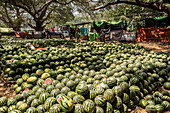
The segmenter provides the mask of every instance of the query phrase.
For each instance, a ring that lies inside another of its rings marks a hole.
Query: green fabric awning
[[[160,19],[168,18],[166,17],[155,17],[152,19],[158,20],[162,20]]]

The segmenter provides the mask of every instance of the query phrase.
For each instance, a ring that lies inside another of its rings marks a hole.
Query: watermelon
[[[153,98],[153,96],[151,95],[146,95],[145,99],[146,97],[146,100],[152,100]]]
[[[88,88],[87,84],[78,84],[76,88],[76,93],[82,95],[86,95],[88,92],[89,91]]]
[[[48,77],[45,81],[45,83],[51,84],[52,82],[53,81],[49,78]]]
[[[72,99],[73,99],[73,97],[77,95],[74,91],[71,91],[67,93],[67,96]]]
[[[47,111],[51,108],[49,107],[53,107],[51,106],[57,103],[57,99],[53,97],[48,97],[50,98],[47,98],[44,104],[46,111]]]
[[[113,111],[113,107],[111,103],[107,102],[106,105],[106,113],[112,113]]]
[[[148,104],[148,102],[146,100],[142,99],[139,101],[139,105],[143,108],[145,108]]]
[[[117,96],[115,96],[115,100],[114,104],[115,108],[120,109],[122,107],[123,103],[121,98]]]
[[[102,107],[96,106],[95,111],[95,113],[104,113],[104,111]]]
[[[114,96],[115,98],[114,93],[112,89],[106,89],[103,95],[107,102],[111,102],[111,104],[114,100]]]
[[[26,113],[36,113],[37,112],[35,107],[29,107],[26,111]]]
[[[164,111],[164,107],[162,105],[158,104],[155,106],[155,108],[157,112],[158,113],[162,113]]]
[[[102,87],[96,87],[95,89],[96,95],[102,95],[104,92],[104,88]]]
[[[52,85],[50,85],[46,87],[46,91],[49,93],[51,93],[51,92],[54,88],[54,86]]]
[[[8,98],[7,105],[8,107],[12,105],[16,105],[17,101],[15,100],[17,99],[11,98],[9,100]]]
[[[105,106],[106,102],[106,101],[103,95],[99,95],[97,96],[96,96],[94,100],[95,104],[102,107]]]
[[[170,90],[170,82],[165,82],[163,86],[164,86],[165,89]]]
[[[33,100],[37,98],[35,95],[32,95],[28,97],[27,100],[27,104],[30,105]]]
[[[7,106],[3,106],[1,107],[0,108],[0,113],[7,113],[8,111],[8,107]]]
[[[74,101],[70,98],[64,95],[61,95],[57,97],[57,100],[59,104],[62,109],[62,110],[68,112],[66,111],[71,111],[73,108],[73,104],[74,106],[73,102]]]
[[[22,111],[20,112],[25,112],[27,109],[28,108],[28,104],[26,103],[22,103],[18,108],[18,110]]]
[[[94,99],[97,95],[96,90],[95,92],[95,88],[94,90],[90,90],[90,99]]]
[[[50,96],[55,97],[59,94],[60,94],[60,90],[58,89],[53,89],[50,94]]]
[[[59,104],[54,104],[51,108],[50,106],[49,113],[60,113],[61,112],[61,108]]]
[[[37,77],[30,77],[27,79],[27,83],[31,83],[32,84],[36,83],[37,79]]]
[[[121,87],[120,86],[116,86],[112,88],[113,91],[116,96],[120,96],[124,93],[121,92],[123,92]]]
[[[83,110],[83,105],[81,104],[75,104],[74,111],[74,113],[85,113],[84,108]]]
[[[157,111],[154,105],[147,105],[146,107],[146,111],[149,113],[156,113]]]
[[[85,112],[89,113],[93,113],[95,109],[95,104],[92,100],[88,99],[84,101],[83,104],[83,108],[85,111]]]
[[[7,104],[8,99],[5,97],[1,97],[0,100],[0,107],[8,105]]]
[[[49,93],[44,93],[40,94],[39,98],[39,102],[42,104],[44,104],[44,103],[49,96],[50,96]]]
[[[31,107],[38,107],[36,106],[40,105],[39,99],[34,99],[31,103]]]
[[[16,110],[17,109],[15,105],[11,105],[13,106],[9,106],[8,111],[9,112],[13,110]]]
[[[161,105],[163,106],[165,110],[169,110],[170,108],[170,103],[167,101],[163,101]]]
[[[23,113],[19,110],[13,110],[9,112],[7,113]]]
[[[37,113],[45,113],[45,109],[44,105],[39,105],[36,109]]]

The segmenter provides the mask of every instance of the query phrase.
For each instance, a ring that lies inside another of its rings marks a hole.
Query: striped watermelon
[[[93,99],[97,96],[97,93],[94,91],[96,90],[90,90],[90,99],[94,100]]]
[[[30,105],[33,100],[37,98],[36,97],[35,95],[32,95],[28,97],[27,100],[27,104]]]
[[[39,99],[34,99],[31,103],[31,107],[38,107],[36,106],[40,105]]]
[[[45,109],[44,105],[39,105],[36,109],[37,113],[45,113]]]
[[[28,106],[28,104],[26,103],[21,104],[18,108],[18,110],[22,111],[20,112],[25,112],[27,110]]]
[[[162,113],[164,111],[164,107],[162,105],[158,104],[155,106],[155,108],[157,112],[158,113]]]
[[[74,96],[78,94],[73,91],[71,91],[67,93],[67,96],[72,99],[73,99]]]
[[[12,105],[16,105],[17,101],[15,100],[17,99],[11,98],[9,100],[8,98],[7,105],[8,107]]]
[[[19,110],[14,110],[9,112],[7,113],[23,113]]]
[[[17,94],[14,98],[17,100],[15,101],[18,101],[23,100],[23,96],[21,94]]]
[[[48,97],[50,98],[47,98],[44,104],[46,111],[47,111],[51,108],[49,107],[53,107],[51,106],[57,103],[57,99],[53,97]]]
[[[1,107],[0,108],[0,113],[7,113],[8,111],[8,107],[7,106],[3,106]]]
[[[45,100],[50,96],[49,93],[42,93],[39,97],[39,102],[42,104],[44,104]]]
[[[34,107],[29,107],[26,111],[26,113],[37,113],[36,108]]]
[[[39,97],[42,93],[45,93],[45,89],[41,88],[39,88],[36,92],[35,94],[38,99]]]
[[[60,90],[58,89],[53,89],[50,94],[50,96],[55,97],[59,94],[60,94]]]
[[[155,104],[161,104],[162,102],[161,98],[157,97],[155,97],[154,100]]]
[[[108,77],[110,78],[107,78],[107,84],[110,88],[114,87],[117,83],[117,82],[116,78],[112,77]]]
[[[0,100],[0,107],[7,105],[7,101],[9,100],[5,97],[1,97]]]
[[[149,113],[156,113],[156,109],[154,105],[147,105],[146,107],[146,111]]]
[[[100,95],[96,96],[94,100],[96,105],[103,107],[106,103],[106,101],[103,95]]]
[[[60,113],[61,112],[61,108],[59,104],[54,104],[51,108],[50,106],[49,113]]]
[[[102,107],[96,106],[95,113],[104,113],[104,111]]]
[[[83,110],[83,105],[81,104],[76,104],[74,109],[74,113],[85,113],[84,108]]]
[[[146,100],[152,100],[153,98],[153,96],[151,95],[146,95],[145,99],[146,97]]]
[[[122,100],[120,97],[116,96],[115,95],[115,100],[114,104],[115,108],[120,109],[122,106],[123,105]]]
[[[104,92],[104,88],[102,87],[96,87],[95,89],[96,95],[102,95]]]
[[[116,86],[112,88],[113,91],[116,96],[121,96],[123,93],[122,88],[120,86]]]
[[[112,113],[113,111],[113,107],[111,103],[107,102],[106,105],[106,113]]]
[[[10,107],[9,105],[8,112],[9,112],[17,109],[15,105],[11,105]]]
[[[114,100],[114,96],[115,98],[114,93],[112,89],[108,89],[106,90],[105,91],[103,95],[107,102],[111,102],[111,104]]]
[[[54,86],[52,85],[50,85],[46,87],[46,91],[49,93],[51,93],[51,92],[54,88]]]
[[[122,82],[120,85],[121,88],[123,92],[128,92],[129,90],[129,84],[126,82]]]
[[[42,86],[43,83],[44,85],[45,81],[43,79],[39,79],[38,81],[37,79],[37,85]]]
[[[123,104],[121,108],[121,113],[127,113],[128,112],[128,108],[126,104]]]
[[[130,98],[129,100],[129,95],[127,93],[123,93],[123,98],[122,99],[123,103],[127,104],[128,102],[129,104]]]
[[[139,105],[143,108],[145,108],[148,104],[148,102],[146,100],[142,99],[139,101]]]
[[[76,93],[82,95],[86,95],[88,92],[88,88],[87,84],[83,84],[85,83],[81,84],[78,84],[76,88]]]
[[[73,104],[74,106],[73,102],[74,101],[70,98],[66,96],[62,95],[58,97],[57,96],[57,100],[59,104],[62,109],[62,110],[68,112],[66,111],[71,111],[73,108]]]
[[[85,112],[89,113],[93,113],[95,109],[95,104],[92,100],[88,99],[83,102],[83,107],[85,111]]]
[[[17,108],[25,102],[23,101],[19,101],[18,103],[17,101],[16,108]]]
[[[85,98],[81,95],[75,95],[73,98],[73,103],[76,104],[82,104],[85,100]]]
[[[163,101],[161,105],[163,106],[165,110],[170,110],[170,103],[167,101]]]
[[[51,78],[47,78],[45,81],[45,83],[48,83],[50,85],[52,82]]]

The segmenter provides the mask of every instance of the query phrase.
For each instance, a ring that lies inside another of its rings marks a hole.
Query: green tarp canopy
[[[94,27],[94,24],[99,27],[104,28],[104,27],[106,23],[114,25],[120,25],[126,22],[124,21],[109,21],[104,20],[100,21],[92,22],[92,27]]]
[[[153,18],[149,18],[145,19],[145,27],[155,27],[155,26],[164,28],[168,26],[170,26],[170,20],[169,22],[170,18],[170,17],[155,17]]]

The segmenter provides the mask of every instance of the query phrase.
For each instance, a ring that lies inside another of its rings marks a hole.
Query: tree
[[[170,1],[168,0],[115,0],[111,1],[109,0],[104,0],[107,2],[102,2],[104,3],[100,6],[93,9],[97,10],[102,9],[107,7],[110,6],[118,4],[125,4],[138,6],[148,8],[162,12],[164,12],[168,14],[169,16],[170,14],[170,7],[167,6],[166,3],[170,3]]]
[[[44,27],[51,22],[52,22],[54,17],[57,18],[59,17],[57,16],[61,16],[64,17],[69,15],[62,15],[63,12],[62,9],[64,10],[65,8],[70,7],[69,6],[62,3],[58,2],[55,0],[31,0],[27,1],[23,0],[1,0],[5,3],[9,3],[9,4],[14,6],[23,10],[27,13],[27,20],[25,20],[29,23],[27,23],[30,27],[35,29],[35,30],[39,31],[43,30]],[[71,8],[70,11],[67,10],[70,14]],[[71,18],[67,18],[65,19],[69,19]]]
[[[0,20],[4,22],[7,26],[14,29],[14,30],[19,31],[21,27],[21,26],[24,22],[23,16],[22,18],[24,12],[17,7],[12,5],[7,4],[9,3],[4,3],[0,2]]]

